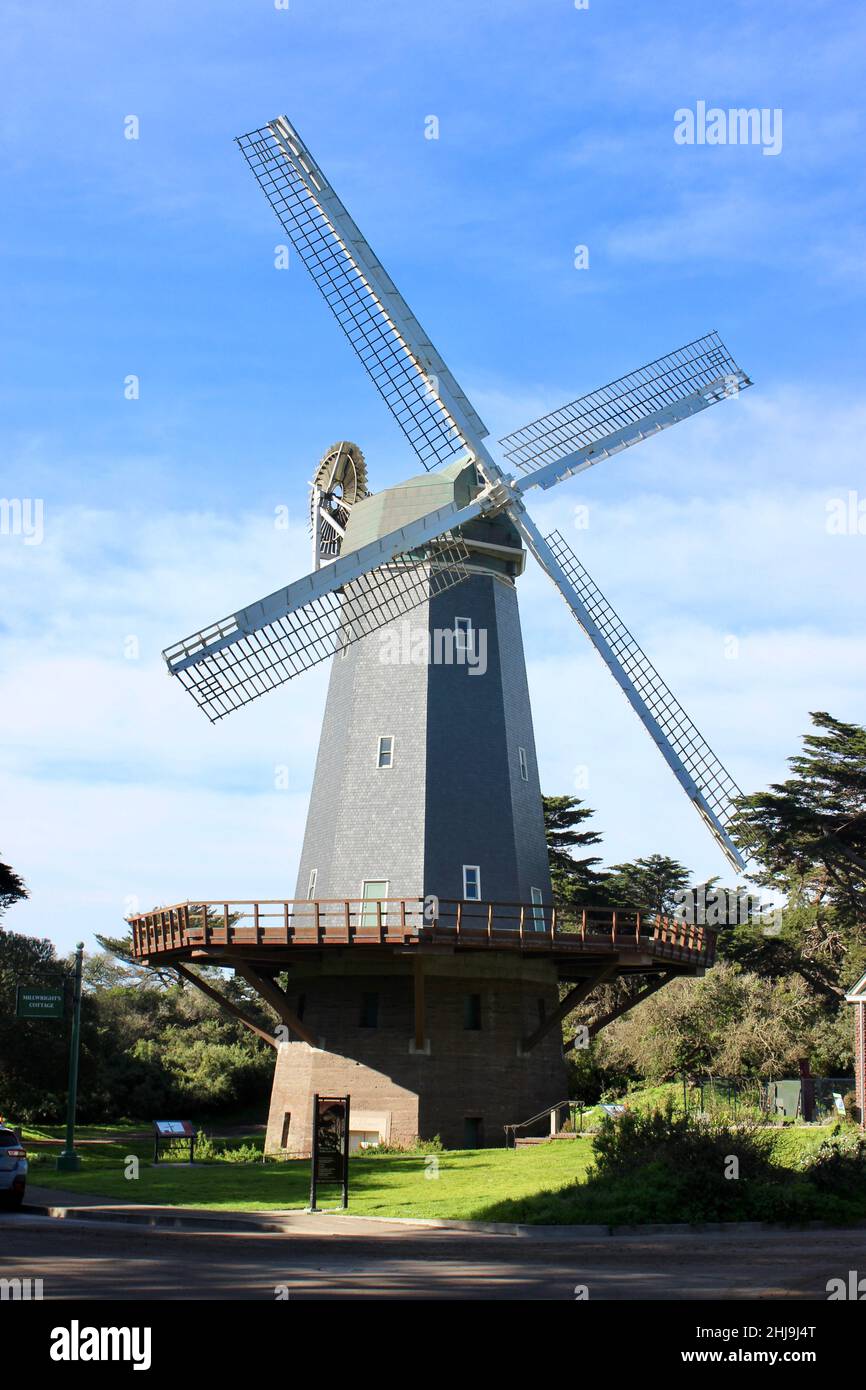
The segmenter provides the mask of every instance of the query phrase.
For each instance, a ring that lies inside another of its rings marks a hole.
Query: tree
[[[158,964],[153,966],[140,964],[134,957],[132,935],[130,931],[125,937],[112,937],[102,934],[96,934],[96,939],[105,954],[104,962],[99,968],[109,969],[109,962],[113,957],[117,967],[124,977],[124,984],[141,984],[157,982],[167,987],[176,984],[178,980],[177,972],[170,967]],[[104,958],[96,957],[92,960],[102,962]],[[114,982],[119,982],[117,975]]]
[[[22,878],[7,864],[0,860],[0,924],[6,911],[16,902],[29,897],[29,892]]]
[[[17,1018],[15,1012],[16,988],[19,984],[56,989],[72,975],[68,966],[57,958],[51,942],[30,937],[18,932],[0,931],[0,1107],[0,1111],[18,1122],[30,1119],[62,1116],[67,1072],[68,1032],[63,1023],[42,1019],[29,1020]]]
[[[756,881],[788,894],[788,932],[794,932],[802,953],[849,982],[866,968],[866,728],[818,711],[810,715],[817,732],[803,736],[803,753],[788,760],[794,775],[781,783],[740,799],[730,828],[738,843],[760,866]]]
[[[656,917],[671,916],[681,900],[678,895],[690,885],[691,871],[679,862],[666,856],[653,854],[645,858],[612,866],[606,885],[608,900],[616,906],[636,908],[646,915]]]
[[[565,796],[545,796],[543,800],[544,818],[553,893],[556,902],[569,906],[589,905],[599,897],[605,876],[596,872],[595,866],[602,862],[599,856],[574,857],[574,850],[601,842],[601,834],[595,830],[579,828],[595,813],[577,798]]]
[[[722,1076],[776,1076],[795,1073],[798,1059],[806,1054],[828,1061],[825,1019],[818,1001],[799,977],[769,982],[722,961],[703,978],[675,980],[605,1029],[596,1042],[599,1063],[657,1082],[668,1081],[684,1072]]]

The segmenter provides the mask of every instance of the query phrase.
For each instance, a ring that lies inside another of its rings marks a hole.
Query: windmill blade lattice
[[[413,448],[427,470],[450,461],[471,442],[483,438],[488,431],[291,124],[282,116],[269,125],[239,138],[237,143],[291,241]]]
[[[213,723],[288,681],[468,578],[468,549],[458,537],[438,541],[428,557],[419,560],[401,556],[260,625],[245,633],[233,617],[163,653],[172,671]],[[211,647],[203,656],[201,646]]]
[[[525,472],[547,469],[550,474],[529,480],[547,486],[568,476],[574,469],[555,466],[577,452],[592,450],[594,462],[658,429],[740,390],[751,384],[714,331],[623,377],[576,400],[505,436],[500,442],[509,462]]]
[[[727,826],[734,812],[733,800],[742,792],[580,561],[558,531],[544,539],[558,566],[573,589],[591,623],[603,637],[603,647],[589,626],[584,628],[626,694],[630,695],[620,676],[624,676],[636,699],[629,699],[684,788],[706,820],[735,868],[743,868],[742,856],[728,835]],[[583,627],[580,611],[572,610]]]

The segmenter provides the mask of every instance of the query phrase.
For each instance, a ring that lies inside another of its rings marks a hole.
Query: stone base
[[[350,1095],[352,1147],[377,1141],[402,1146],[439,1135],[446,1148],[497,1146],[504,1142],[503,1125],[521,1121],[567,1097],[567,1079],[558,1024],[529,1053],[521,1054],[519,1042],[537,1028],[543,1010],[549,1016],[559,999],[555,968],[550,963],[516,960],[510,952],[479,957],[428,957],[424,964],[424,1044],[416,1047],[413,962],[405,956],[359,962],[355,951],[352,962],[326,960],[292,969],[288,996],[320,1043],[318,1049],[299,1041],[284,1043],[277,1054],[265,1149],[295,1156],[310,1154],[312,1095]],[[549,1126],[545,1119],[536,1129],[543,1134]]]

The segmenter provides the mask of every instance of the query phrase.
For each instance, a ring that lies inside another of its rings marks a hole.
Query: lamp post
[[[72,1029],[71,1034],[65,1147],[57,1158],[56,1167],[58,1171],[74,1172],[80,1170],[80,1158],[74,1148],[74,1137],[78,1074],[80,1034],[81,994],[83,953],[84,947],[83,942],[76,945],[75,960]]]

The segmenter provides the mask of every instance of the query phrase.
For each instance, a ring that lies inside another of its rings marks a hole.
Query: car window
[[[17,1136],[12,1130],[0,1130],[0,1148],[6,1147],[19,1146],[20,1142]]]

